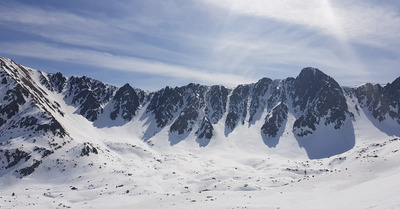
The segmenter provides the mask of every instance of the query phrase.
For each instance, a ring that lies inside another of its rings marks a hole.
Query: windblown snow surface
[[[7,173],[0,173],[0,208],[400,208],[400,140],[396,129],[390,129],[390,124],[372,124],[369,113],[360,108],[346,126],[351,127],[356,140],[354,148],[339,155],[321,159],[309,159],[305,149],[301,147],[290,129],[294,122],[294,116],[288,115],[286,127],[277,145],[271,149],[265,145],[260,135],[261,120],[250,126],[246,124],[238,126],[229,136],[225,136],[222,122],[215,125],[215,135],[207,147],[199,147],[195,136],[190,135],[172,147],[168,140],[170,136],[169,127],[164,127],[158,134],[145,142],[141,137],[150,124],[143,120],[133,120],[122,126],[98,128],[84,117],[75,113],[76,109],[66,104],[61,95],[46,90],[50,99],[58,102],[66,117],[56,117],[76,142],[90,142],[98,154],[90,154],[84,157],[80,156],[82,148],[67,145],[61,148],[64,152],[59,151],[54,153],[51,158],[46,158],[40,167],[27,177],[19,178]],[[324,128],[317,128],[318,132],[306,139],[311,141],[321,137],[327,140],[340,137],[349,137],[331,135],[324,132]],[[20,137],[4,136],[4,139],[13,138],[13,142],[24,139]],[[355,107],[353,101],[348,97],[348,107]],[[146,114],[143,107],[138,115]]]

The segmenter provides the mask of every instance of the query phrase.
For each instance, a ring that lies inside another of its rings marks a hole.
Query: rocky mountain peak
[[[294,81],[292,94],[293,106],[296,109],[298,117],[294,124],[294,131],[300,136],[311,134],[316,130],[316,125],[322,123],[326,125],[330,124],[334,124],[335,129],[339,129],[344,123],[349,113],[343,89],[340,86],[334,79],[315,68],[304,68]]]
[[[136,112],[139,108],[140,103],[139,102],[139,98],[136,92],[129,84],[125,84],[125,85],[118,89],[115,94],[112,100],[114,104],[113,110],[110,114],[110,119],[115,120],[119,115],[126,121],[130,121],[136,114]]]

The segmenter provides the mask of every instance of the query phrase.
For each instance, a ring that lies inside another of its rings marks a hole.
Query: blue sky
[[[0,5],[0,56],[12,58],[23,65],[48,72],[61,72],[66,75],[87,76],[118,86],[129,83],[133,86],[148,90],[156,90],[167,86],[180,86],[191,82],[209,85],[220,84],[230,87],[243,83],[255,82],[263,77],[278,79],[297,76],[301,69],[309,66],[316,67],[337,80],[343,86],[355,86],[366,82],[385,83],[390,82],[400,76],[400,1],[392,0],[381,1],[377,0],[245,0],[131,0],[109,1],[102,0],[90,1],[57,1],[47,0],[29,1],[1,0]]]

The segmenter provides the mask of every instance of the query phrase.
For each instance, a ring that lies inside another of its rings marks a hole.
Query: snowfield
[[[51,172],[36,172],[27,178],[19,179],[2,177],[0,199],[2,208],[168,208],[396,208],[400,206],[398,195],[400,191],[400,178],[399,159],[400,140],[396,139],[355,149],[342,155],[320,160],[291,160],[277,156],[260,156],[242,153],[226,155],[197,154],[183,153],[157,156],[161,158],[153,161],[151,157],[141,153],[122,152],[120,160],[126,159],[126,162],[119,162],[118,170],[116,165],[100,168],[101,164],[96,158],[86,165],[55,174]],[[114,145],[114,149],[126,149]]]

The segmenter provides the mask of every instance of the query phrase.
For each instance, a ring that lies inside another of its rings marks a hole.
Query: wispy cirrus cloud
[[[384,2],[374,3],[359,0],[353,1],[310,0],[306,1],[300,0],[272,0],[270,1],[256,0],[243,1],[239,0],[203,0],[207,3],[224,8],[236,13],[246,15],[273,19],[290,24],[300,25],[318,30],[323,33],[335,36],[339,39],[348,39],[351,41],[380,46],[387,46],[392,42],[398,43],[400,26],[400,17],[398,12],[398,8]]]
[[[267,49],[263,51],[257,49],[249,54],[265,55],[279,63],[307,64],[322,68],[328,73],[338,78],[346,85],[357,82],[363,82],[385,77],[390,79],[399,75],[393,67],[395,62],[400,64],[394,57],[400,57],[400,23],[399,4],[388,1],[383,2],[363,1],[359,0],[351,1],[311,0],[306,1],[300,0],[273,0],[269,1],[257,0],[242,1],[238,0],[202,0],[206,3],[231,12],[231,15],[245,16],[265,20],[264,24],[257,24],[258,27],[266,27],[277,22],[281,26],[273,27],[269,31],[244,40],[245,42]],[[383,69],[389,76],[383,76],[375,70],[378,68]]]
[[[51,45],[40,43],[14,43],[10,44],[6,43],[0,43],[0,48],[9,48],[8,53],[17,55],[49,60],[56,61],[65,61],[77,64],[88,65],[101,68],[105,68],[116,71],[121,71],[141,73],[151,74],[166,77],[178,78],[187,80],[190,82],[198,82],[209,85],[218,84],[232,86],[243,83],[249,83],[255,81],[244,77],[232,74],[220,73],[217,72],[213,73],[207,72],[203,70],[186,67],[167,64],[160,62],[124,56],[113,55],[109,53],[103,53],[91,50],[83,49],[56,47]]]
[[[30,2],[5,0],[0,2],[0,25],[3,30],[0,34],[0,52],[2,56],[14,56],[32,58],[27,60],[46,66],[47,61],[55,61],[61,63],[76,63],[84,69],[88,67],[97,67],[109,71],[138,73],[137,80],[146,74],[157,88],[173,84],[178,80],[211,84],[219,83],[231,86],[246,82],[254,81],[262,77],[281,78],[297,75],[301,68],[308,66],[318,67],[344,85],[355,85],[365,81],[390,81],[393,77],[398,76],[397,67],[400,63],[399,37],[400,29],[398,10],[390,4],[367,2],[359,0],[351,1],[307,0],[273,0],[269,1],[255,0],[244,1],[236,0],[206,0],[186,1],[166,0],[161,2],[156,0],[138,1],[116,1],[111,5],[105,6],[107,2],[102,0],[90,3],[71,0],[68,4],[60,2],[34,3]],[[383,72],[377,73],[376,68],[384,68]],[[60,66],[59,71],[70,71]]]

